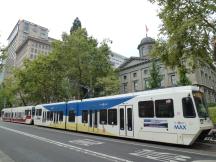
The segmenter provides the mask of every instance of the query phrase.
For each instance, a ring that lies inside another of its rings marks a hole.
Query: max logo
[[[183,122],[176,122],[174,126],[175,129],[180,130],[186,130],[186,124]]]

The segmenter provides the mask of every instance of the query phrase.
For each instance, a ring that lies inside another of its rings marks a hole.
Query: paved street
[[[202,160],[209,161],[216,161],[216,146],[208,144],[196,144],[191,147],[184,147],[162,144],[155,144],[147,142],[135,141],[104,137],[89,134],[79,133],[33,126],[29,125],[10,123],[0,121],[0,162],[13,162],[11,161],[20,162],[57,162],[62,161],[67,162],[86,161],[90,162],[111,161],[138,161],[153,162],[160,161],[164,162],[168,161],[179,162],[187,162],[192,161],[197,162]]]

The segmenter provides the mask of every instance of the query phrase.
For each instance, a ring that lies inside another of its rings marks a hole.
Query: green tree
[[[151,69],[150,70],[149,86],[150,89],[157,88],[159,88],[161,85],[162,78],[160,74],[159,68],[156,64],[155,60],[153,60]]]
[[[85,96],[83,89],[87,89],[87,91],[91,92],[91,96],[94,96],[95,88],[98,77],[106,77],[111,68],[111,65],[108,58],[109,52],[109,47],[105,41],[99,45],[96,39],[89,37],[85,29],[77,29],[62,42],[62,45],[59,50],[60,52],[61,58],[59,58],[61,62],[64,67],[67,77],[73,86],[73,91],[75,91],[77,95],[77,98],[81,98]],[[61,54],[64,53],[64,55]]]
[[[12,107],[14,105],[18,104],[18,101],[16,99],[16,93],[17,85],[15,80],[12,76],[7,78],[6,78],[2,84],[0,86],[0,109],[7,107]]]
[[[183,85],[181,86],[187,85],[191,85],[192,84],[190,80],[189,79],[186,74],[187,74],[187,71],[185,67],[182,67],[178,69],[179,78],[180,78],[178,82],[176,83],[179,85]]]
[[[148,0],[153,3],[157,3],[160,7],[159,16],[162,22],[162,25],[160,29],[160,34],[161,38],[159,38],[151,55],[161,58],[162,62],[167,66],[173,68],[177,67],[181,71],[187,67],[187,71],[180,72],[180,77],[186,78],[186,74],[183,72],[190,72],[196,68],[204,63],[211,63],[212,59],[213,49],[211,46],[212,42],[211,42],[216,32],[216,21],[215,17],[216,5],[216,0],[204,0],[206,1],[199,0],[195,1],[189,0]]]
[[[111,70],[107,76],[103,77],[99,77],[97,80],[95,89],[96,93],[95,91],[95,96],[100,96],[115,95],[119,93],[120,82],[118,76],[118,71]]]
[[[20,69],[15,72],[15,77],[17,78],[18,82],[18,87],[21,87],[18,92],[19,92],[20,96],[22,95],[21,99],[26,102],[23,102],[24,105],[28,100],[28,104],[33,103],[31,104],[39,103],[56,102],[67,99],[68,97],[66,92],[65,94],[65,89],[63,85],[65,86],[65,82],[64,77],[65,75],[62,69],[62,66],[53,53],[50,53],[49,56],[41,55],[37,56],[39,57],[33,61],[26,60],[24,64],[24,68]]]
[[[81,22],[77,16],[75,20],[74,19],[73,25],[70,30],[70,34],[71,34],[78,29],[81,29],[82,28],[81,23]]]

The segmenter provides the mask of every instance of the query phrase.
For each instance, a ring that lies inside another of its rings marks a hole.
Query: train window
[[[156,100],[155,103],[156,117],[163,118],[170,118],[174,117],[174,113],[173,100],[171,99],[166,99],[162,100]]]
[[[100,110],[100,124],[107,124],[107,111],[105,108],[104,110]]]
[[[48,111],[47,114],[47,121],[50,121],[50,111]]]
[[[94,127],[97,128],[98,122],[98,117],[97,110],[95,110],[94,113],[95,114],[94,119]]]
[[[117,125],[117,109],[109,109],[108,112],[108,124],[111,125]]]
[[[4,116],[4,111],[2,111],[1,114],[1,116]]]
[[[69,117],[68,121],[71,122],[75,122],[75,110],[70,110],[69,113]]]
[[[88,123],[88,110],[83,110],[82,113],[82,123]]]
[[[37,109],[36,112],[36,116],[41,116],[42,114],[42,109]]]
[[[31,114],[31,110],[25,110],[25,114],[26,116],[30,116]]]
[[[183,112],[183,116],[186,118],[195,118],[196,116],[193,104],[191,97],[186,97],[182,99]]]
[[[124,130],[124,109],[121,108],[120,111],[120,130]]]
[[[154,106],[153,101],[141,101],[138,103],[139,113],[139,117],[154,117]]]
[[[32,110],[32,116],[36,115],[35,114],[35,107],[33,107]]]
[[[127,119],[128,127],[128,131],[132,131],[133,130],[133,126],[132,123],[133,125],[132,120],[132,108],[128,108],[127,111]]]
[[[63,121],[63,111],[59,111],[61,112],[58,112],[59,116],[59,121]]]
[[[89,123],[89,127],[92,127],[92,110],[89,110],[89,121],[90,119]]]
[[[53,112],[51,110],[50,115],[50,121],[53,121]]]

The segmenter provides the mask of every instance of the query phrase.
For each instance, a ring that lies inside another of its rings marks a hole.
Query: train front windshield
[[[200,92],[193,92],[193,96],[195,103],[198,115],[200,118],[205,118],[209,116],[208,113],[207,109],[207,105],[204,98],[204,94]]]

